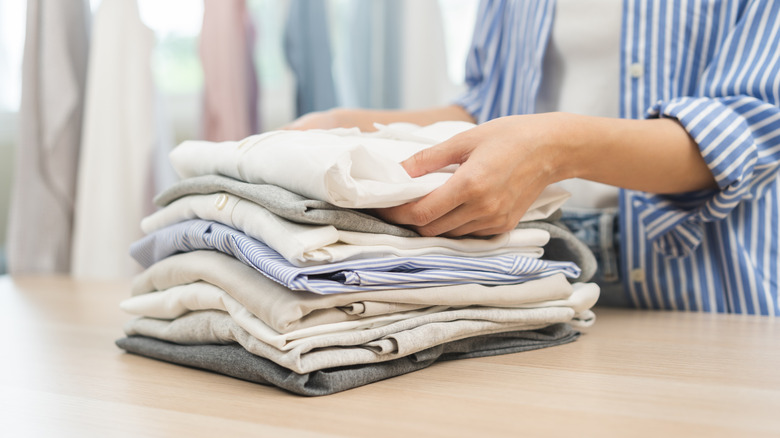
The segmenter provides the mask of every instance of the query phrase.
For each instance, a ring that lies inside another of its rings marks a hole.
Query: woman
[[[411,176],[418,176],[456,162],[460,167],[445,185],[420,200],[379,212],[388,221],[411,225],[423,235],[489,235],[512,229],[543,187],[561,181],[582,189],[580,179],[621,188],[616,201],[620,248],[620,293],[630,305],[647,308],[778,315],[780,202],[778,195],[778,167],[780,163],[780,14],[780,2],[772,0],[651,1],[638,0],[586,2],[497,0],[481,2],[467,69],[468,91],[451,106],[420,111],[390,111],[338,110],[304,116],[292,125],[297,128],[356,126],[369,130],[372,122],[405,121],[426,124],[441,120],[468,120],[481,125],[406,160],[403,164]],[[606,77],[615,76],[605,87],[592,87],[575,72],[590,72],[596,62]],[[594,242],[612,241],[612,224],[602,220]],[[615,110],[588,111],[601,101],[615,103]],[[567,216],[571,225],[590,220],[579,212]],[[594,21],[598,23],[579,34],[572,24]],[[575,45],[551,53],[555,39]],[[595,185],[593,189],[605,193],[598,202],[609,199],[609,187]],[[615,289],[602,275],[604,291]],[[596,49],[582,52],[583,41]]]

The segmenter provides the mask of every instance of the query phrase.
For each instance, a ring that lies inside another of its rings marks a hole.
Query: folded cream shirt
[[[395,206],[418,199],[442,185],[452,174],[455,167],[451,166],[417,178],[411,178],[399,163],[417,152],[438,143],[475,126],[471,123],[450,121],[438,123],[424,127],[408,124],[377,125],[378,132],[364,133],[356,128],[297,131],[288,130],[274,131],[250,137],[238,142],[224,142],[186,141],[173,150],[170,156],[172,164],[181,178],[188,178],[210,174],[225,175],[245,182],[277,185],[298,194],[348,208],[378,208]],[[546,204],[554,201],[547,209],[551,215],[570,195],[559,187],[549,186],[539,198]],[[525,218],[532,221],[541,218]]]
[[[219,310],[227,312],[236,323],[254,337],[265,343],[284,351],[324,339],[333,339],[334,345],[341,345],[338,340],[340,335],[352,332],[361,332],[363,339],[372,340],[375,332],[387,333],[382,328],[399,321],[407,321],[406,328],[414,327],[415,321],[422,323],[443,322],[459,319],[477,319],[490,320],[491,309],[511,309],[506,307],[498,308],[479,306],[471,306],[463,308],[452,308],[448,306],[436,306],[415,310],[392,313],[349,321],[314,326],[285,333],[277,332],[222,289],[205,282],[196,282],[153,293],[136,296],[125,300],[120,305],[122,309],[131,314],[160,319],[174,319],[192,311],[205,310]],[[570,322],[579,326],[589,326],[594,319],[590,309],[595,303],[599,294],[598,285],[578,283],[574,287],[573,293],[566,299],[521,304],[514,308],[531,308],[558,307],[571,308],[574,312]],[[321,347],[327,344],[317,344]]]
[[[461,307],[475,305],[489,307],[520,307],[528,303],[569,299],[574,290],[562,273],[526,283],[497,286],[487,286],[476,284],[466,284],[427,288],[384,290],[327,295],[319,295],[304,291],[293,291],[270,279],[236,259],[220,252],[203,250],[172,255],[156,263],[134,278],[131,290],[133,296],[139,296],[199,281],[204,281],[219,287],[278,333],[287,333],[304,328],[435,306]]]
[[[449,315],[449,321],[441,320],[441,313],[433,313],[416,320],[402,320],[377,329],[345,332],[319,338],[286,351],[282,351],[259,340],[238,325],[226,312],[213,310],[191,312],[171,321],[151,318],[139,318],[128,323],[125,327],[125,332],[128,336],[141,335],[187,345],[219,344],[238,343],[251,353],[268,359],[299,374],[303,374],[326,368],[381,362],[403,357],[448,342],[483,335],[521,330],[534,330],[571,320],[574,310],[564,307],[546,307],[527,309],[485,309],[481,312],[467,308]]]
[[[510,254],[539,258],[543,253],[542,247],[549,242],[550,233],[540,229],[517,229],[488,238],[401,237],[384,234],[354,232],[339,230],[331,225],[312,225],[296,223],[281,217],[255,203],[225,192],[205,195],[193,195],[182,197],[141,221],[141,228],[146,233],[151,233],[179,222],[191,219],[211,220],[232,227],[264,243],[279,253],[292,264],[301,267],[350,260],[399,256],[404,257],[428,255],[443,255],[477,257]]]

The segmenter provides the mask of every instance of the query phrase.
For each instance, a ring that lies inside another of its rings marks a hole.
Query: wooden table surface
[[[334,395],[316,398],[299,397],[274,388],[124,353],[112,342],[122,336],[121,325],[130,318],[119,310],[118,302],[129,295],[128,282],[79,282],[66,278],[0,278],[0,319],[4,328],[0,391],[0,437],[221,436],[351,436],[355,437],[410,436],[566,436],[741,437],[780,436],[780,325],[773,318],[597,309],[598,320],[578,341],[567,345],[518,354],[440,363],[423,370]]]

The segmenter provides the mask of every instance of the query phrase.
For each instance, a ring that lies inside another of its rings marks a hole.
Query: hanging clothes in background
[[[331,68],[332,62],[327,8],[324,0],[292,0],[289,8],[284,43],[287,60],[296,78],[296,111],[297,117],[313,111],[326,110],[337,106],[335,90]]]
[[[338,86],[342,103],[349,107],[384,109],[401,108],[401,86],[400,77],[402,29],[402,3],[389,0],[349,0],[346,4],[346,27],[348,34],[341,38],[342,46],[338,48],[339,77]]]
[[[149,185],[152,180],[151,158],[157,136],[155,132],[154,86],[151,69],[151,55],[155,40],[153,32],[141,22],[136,0],[103,0],[95,15],[89,64],[83,139],[79,167],[72,255],[72,274],[76,277],[106,278],[125,277],[138,271],[137,266],[130,258],[126,249],[142,235],[137,223],[152,210]]]
[[[23,79],[20,112],[19,137],[8,229],[8,265],[10,273],[67,273],[70,268],[70,251],[77,168],[82,131],[82,122],[89,41],[89,9],[84,0],[29,0],[27,4],[27,23],[23,65]]]
[[[151,180],[148,186],[147,199],[153,199],[156,194],[168,187],[176,183],[179,179],[170,163],[168,156],[175,146],[175,135],[171,119],[163,97],[161,92],[159,92],[155,89],[154,115],[156,139],[154,145],[151,160],[152,171],[151,172]]]
[[[200,40],[200,53],[204,77],[203,138],[210,141],[238,140],[259,132],[258,115],[258,88],[254,63],[254,45],[255,31],[248,12],[245,0],[205,0],[202,29]]]
[[[416,0],[404,0],[400,5],[401,15],[400,20],[403,24],[403,32],[395,32],[401,38],[397,43],[401,48],[401,55],[398,64],[389,64],[399,69],[400,97],[399,107],[406,109],[416,109],[447,105],[462,91],[452,83],[447,71],[447,50],[444,38],[444,27],[442,13],[439,1],[433,0],[422,1]]]

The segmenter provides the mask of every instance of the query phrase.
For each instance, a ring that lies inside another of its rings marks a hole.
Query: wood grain
[[[129,282],[79,282],[65,277],[22,278],[0,277],[0,319],[2,323],[4,352],[0,367],[0,436],[232,436],[422,436],[426,437],[481,436],[780,436],[780,324],[766,317],[597,309],[598,320],[576,343],[525,353],[441,363],[420,371],[330,396],[306,399],[269,387],[124,353],[112,343],[122,335],[121,326],[131,318],[120,311],[117,303],[129,295]]]

